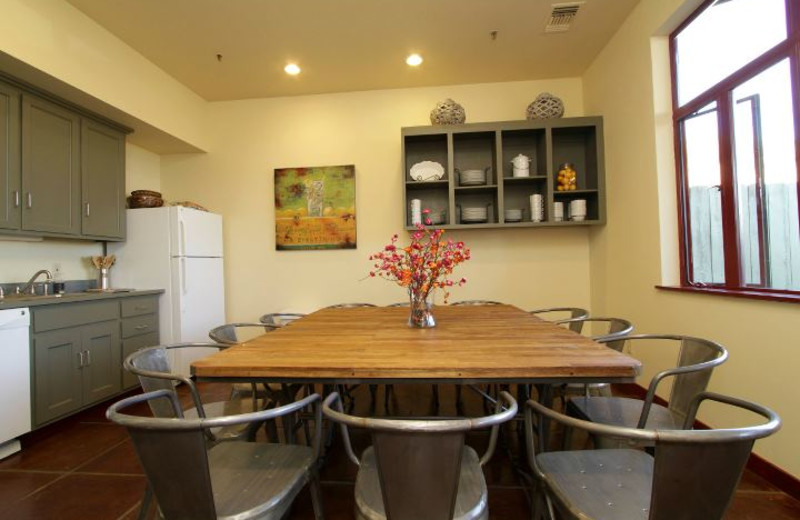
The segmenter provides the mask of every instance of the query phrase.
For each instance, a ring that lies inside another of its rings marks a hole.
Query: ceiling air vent
[[[585,3],[584,1],[554,4],[547,24],[544,31],[548,33],[559,32],[565,32],[569,29],[579,9]]]

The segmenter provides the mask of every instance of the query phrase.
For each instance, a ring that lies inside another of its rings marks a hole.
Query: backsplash
[[[70,240],[46,239],[34,242],[6,240],[0,235],[0,284],[14,284],[21,281],[26,282],[37,270],[44,269],[54,272],[57,264],[60,268],[61,275],[64,280],[82,280],[93,279],[97,273],[89,261],[89,257],[102,254],[102,244],[97,242]]]
[[[97,280],[68,280],[64,281],[65,287],[64,292],[69,293],[85,292],[86,290],[96,288],[98,284]],[[10,283],[0,283],[0,287],[4,291],[5,295],[10,295],[15,293],[18,286],[21,290],[26,284],[28,279]],[[41,276],[36,280],[35,289],[37,294],[42,294],[41,283],[45,281],[45,277]],[[47,294],[54,294],[52,284],[48,284]]]

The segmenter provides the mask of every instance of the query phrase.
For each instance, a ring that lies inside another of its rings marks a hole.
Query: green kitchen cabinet
[[[81,230],[80,212],[80,115],[31,94],[22,94],[21,144],[22,184],[22,230],[71,235],[79,235]]]
[[[21,93],[17,89],[0,82],[0,229],[19,229],[20,225],[22,196],[21,192],[20,161],[20,103]]]
[[[80,328],[72,328],[64,330],[50,331],[35,335],[33,351],[34,357],[34,425],[40,425],[79,409],[83,402],[82,379],[82,337]]]
[[[139,381],[122,369],[122,362],[127,355],[141,348],[159,344],[158,309],[158,294],[131,295],[78,302],[61,302],[31,307],[32,323],[33,407],[34,427],[38,427],[137,386]]]
[[[85,237],[95,237],[101,239],[124,239],[126,230],[125,215],[125,135],[120,132],[100,123],[84,118],[81,124],[81,181],[82,199],[81,234]]]
[[[121,347],[118,321],[108,321],[85,326],[82,329],[82,347],[85,354],[82,372],[83,405],[100,401],[112,396],[119,392],[121,388],[121,381],[119,368],[121,364]]]

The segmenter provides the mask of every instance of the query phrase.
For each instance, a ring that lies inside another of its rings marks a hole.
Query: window
[[[798,129],[800,122],[800,11],[795,0],[707,0],[670,38],[673,68],[673,111],[678,166],[681,242],[681,273],[683,286],[780,296],[800,294],[800,211],[798,207]]]

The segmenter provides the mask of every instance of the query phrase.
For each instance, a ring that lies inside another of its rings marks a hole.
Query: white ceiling
[[[581,75],[639,0],[585,0],[568,33],[547,34],[543,32],[554,2],[550,0],[66,0],[206,100],[212,101],[396,88],[570,77]],[[426,61],[414,70],[403,61],[410,52],[419,52]],[[296,61],[304,72],[293,78],[282,72],[287,62]],[[494,41],[490,32],[499,31]]]

